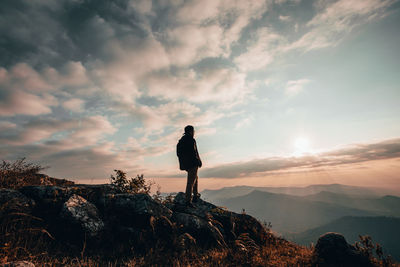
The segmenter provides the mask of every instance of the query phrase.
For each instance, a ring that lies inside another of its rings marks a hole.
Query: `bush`
[[[126,174],[124,171],[120,170],[114,170],[115,174],[110,176],[110,183],[115,185],[122,191],[126,193],[142,193],[149,194],[151,190],[152,183],[148,183],[144,178],[144,174],[138,175],[134,178],[127,178]]]
[[[26,185],[37,184],[39,179],[40,181],[39,172],[49,167],[44,167],[38,164],[31,163],[27,162],[25,156],[13,162],[2,160],[0,167],[0,188],[8,188],[15,189]]]

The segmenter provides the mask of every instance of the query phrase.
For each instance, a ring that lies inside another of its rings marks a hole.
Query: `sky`
[[[340,0],[336,1],[274,0],[259,1],[209,0],[161,0],[157,1],[109,0],[3,0],[0,9],[0,159],[9,160],[25,157],[29,161],[51,167],[44,172],[51,176],[83,183],[106,183],[115,168],[127,171],[130,176],[141,174],[161,186],[161,192],[183,191],[185,187],[185,172],[180,171],[176,153],[176,144],[188,124],[195,126],[195,136],[203,165],[199,171],[200,189],[239,185],[268,186],[301,186],[330,183],[383,187],[400,190],[400,33],[400,2],[392,0]]]

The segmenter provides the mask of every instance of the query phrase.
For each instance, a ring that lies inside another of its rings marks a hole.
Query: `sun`
[[[309,140],[307,137],[297,137],[294,141],[294,150],[295,148],[294,155],[296,156],[300,156],[309,153],[311,153],[310,141]]]

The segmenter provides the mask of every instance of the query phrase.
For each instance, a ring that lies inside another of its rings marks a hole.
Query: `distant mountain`
[[[361,209],[375,212],[381,215],[394,216],[400,216],[400,197],[395,196],[373,197],[368,198],[363,196],[359,196],[340,194],[324,191],[323,191],[316,194],[312,195],[305,196],[304,199],[315,201],[319,201],[345,206],[350,208]]]
[[[258,187],[244,186],[226,187],[219,189],[215,190],[211,190],[207,189],[201,192],[203,197],[204,198],[210,201],[213,201],[219,199],[230,198],[234,197],[243,196],[255,190],[273,193],[292,195],[299,196],[304,196],[318,193],[323,191],[347,195],[357,196],[376,197],[380,197],[386,195],[399,195],[399,192],[378,188],[362,187],[345,185],[337,184],[323,184],[321,185],[312,185],[304,187]]]
[[[232,211],[241,212],[243,208],[247,214],[254,216],[263,221],[271,222],[273,230],[281,233],[292,232],[299,232],[322,225],[344,216],[376,216],[377,213],[367,210],[352,208],[332,203],[310,200],[303,197],[259,191],[255,190],[247,195],[223,199],[216,199],[213,203],[224,206]]]
[[[343,234],[348,242],[353,243],[359,240],[359,235],[368,235],[372,237],[373,241],[378,243],[383,246],[384,250],[389,254],[391,254],[398,262],[400,259],[400,247],[399,243],[400,239],[400,218],[390,217],[343,217],[324,225],[313,229],[308,230],[302,233],[290,235],[286,235],[285,237],[297,243],[304,245],[308,245],[312,242],[315,244],[319,236],[327,232],[337,232]]]

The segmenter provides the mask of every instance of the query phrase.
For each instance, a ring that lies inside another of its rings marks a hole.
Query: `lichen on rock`
[[[78,195],[74,194],[65,202],[61,211],[61,217],[66,219],[73,223],[79,224],[83,230],[91,235],[95,235],[99,232],[104,228],[104,223],[99,216],[99,213],[95,205],[89,202],[85,199]]]

